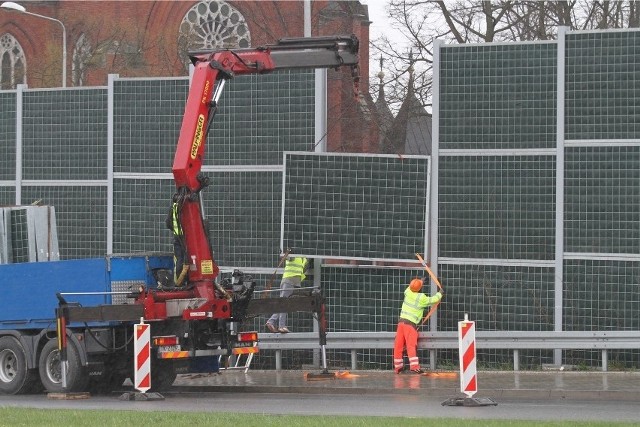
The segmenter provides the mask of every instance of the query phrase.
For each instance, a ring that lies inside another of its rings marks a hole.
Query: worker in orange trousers
[[[394,351],[393,360],[395,373],[398,374],[403,371],[404,366],[403,357],[403,351],[406,346],[407,355],[409,359],[411,373],[420,374],[424,372],[421,368],[417,354],[418,327],[423,317],[424,309],[431,305],[438,303],[442,298],[442,293],[438,292],[432,297],[420,292],[424,283],[424,279],[414,278],[404,292],[404,298],[400,314],[394,345]]]

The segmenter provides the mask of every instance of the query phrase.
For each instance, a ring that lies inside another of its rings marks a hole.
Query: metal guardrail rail
[[[515,371],[519,370],[519,350],[531,349],[568,350],[601,350],[602,358],[602,371],[608,371],[608,350],[617,349],[640,349],[640,331],[565,331],[561,332],[507,331],[476,331],[476,349],[505,349],[513,351],[513,367]],[[357,349],[393,349],[395,333],[391,332],[328,332],[326,349],[351,350],[351,370],[357,370]],[[259,348],[263,350],[276,350],[276,370],[281,369],[282,350],[319,349],[318,333],[291,333],[285,334],[260,334]],[[430,350],[431,369],[435,369],[435,351],[439,349],[458,349],[458,339],[457,332],[422,332],[418,341],[418,348]]]

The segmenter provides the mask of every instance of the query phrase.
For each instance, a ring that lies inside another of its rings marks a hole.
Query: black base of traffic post
[[[159,393],[153,392],[148,393],[134,392],[124,392],[119,398],[119,400],[132,401],[150,401],[165,400],[164,396]]]
[[[443,402],[442,401],[442,406],[464,406],[468,407],[491,406],[496,406],[499,404],[491,398],[485,397],[481,398],[475,397],[460,397],[456,398],[450,398]]]

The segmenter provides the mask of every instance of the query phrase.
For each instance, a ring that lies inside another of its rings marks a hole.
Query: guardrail
[[[575,350],[601,350],[602,358],[602,371],[608,371],[608,349],[640,349],[640,331],[548,332],[513,331],[476,331],[476,349],[507,349],[513,351],[513,371],[519,371],[519,350],[530,349]],[[393,349],[395,333],[391,332],[328,332],[326,349],[351,350],[351,370],[357,370],[357,349]],[[276,351],[276,370],[280,370],[282,365],[282,350],[319,349],[318,333],[290,333],[285,335],[268,333],[260,333],[259,349]],[[458,349],[458,341],[457,332],[421,332],[417,348],[430,350],[431,370],[435,369],[435,351],[439,349]]]

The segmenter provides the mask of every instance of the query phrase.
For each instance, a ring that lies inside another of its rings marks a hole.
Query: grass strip
[[[34,426],[61,427],[84,427],[97,425],[101,427],[120,426],[151,426],[155,427],[172,426],[212,426],[275,427],[290,426],[310,427],[341,426],[386,427],[392,426],[415,427],[435,426],[440,427],[456,427],[462,424],[483,427],[501,427],[505,426],[524,427],[594,427],[606,424],[601,422],[558,421],[554,422],[511,420],[484,420],[441,418],[334,416],[310,416],[222,413],[224,412],[161,412],[122,410],[72,410],[64,409],[58,410],[9,407],[0,407],[0,427]],[[612,423],[607,422],[606,426],[631,426],[635,423]]]

